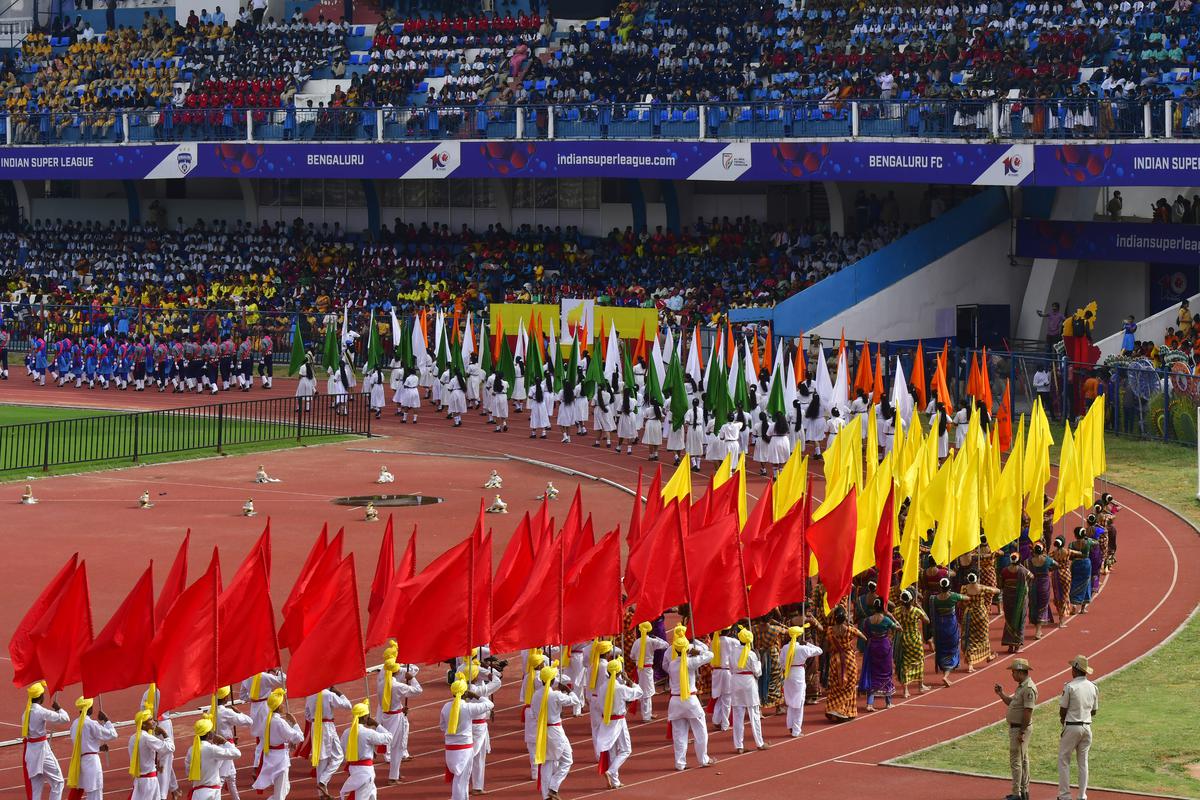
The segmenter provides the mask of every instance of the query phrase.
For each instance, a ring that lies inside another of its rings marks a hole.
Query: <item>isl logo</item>
[[[1019,174],[1022,163],[1020,156],[1015,155],[1003,158],[1003,174],[1007,176]]]
[[[434,170],[444,170],[446,169],[450,159],[450,155],[446,150],[434,152],[431,156],[432,168]]]
[[[177,154],[177,165],[181,174],[186,175],[192,167],[193,161],[193,157],[192,153],[184,151]]]

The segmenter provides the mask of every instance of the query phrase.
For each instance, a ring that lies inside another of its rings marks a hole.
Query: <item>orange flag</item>
[[[764,350],[762,367],[770,371],[773,369],[773,330],[772,326],[768,325],[768,332]]]
[[[754,375],[747,378],[750,380],[756,380],[761,370],[761,357],[757,334],[752,337],[751,359],[754,371]]]
[[[727,319],[725,323],[726,347],[725,354],[728,368],[732,368],[736,357],[736,351],[734,345],[734,339],[730,323]]]
[[[858,362],[855,379],[854,388],[868,394],[872,392],[874,384],[874,379],[872,374],[871,359],[871,355],[869,347],[869,343],[864,341]]]
[[[912,366],[910,379],[916,392],[919,405],[918,411],[923,410],[927,405],[927,388],[923,350],[921,342],[919,340],[914,357]]]
[[[971,358],[968,378],[967,395],[978,400],[982,400],[980,373],[977,354],[972,353]]]
[[[935,371],[934,382],[938,402],[942,404],[944,410],[948,415],[953,414],[953,407],[946,379],[945,364],[944,360],[939,359],[939,362]]]
[[[873,402],[879,404],[884,397],[884,370],[882,360],[882,347],[877,347],[873,391]]]
[[[803,332],[801,332],[794,355],[794,370],[796,379],[798,384],[804,382],[807,378],[807,372],[806,361],[803,350]]]
[[[1009,382],[1006,381],[1000,407],[997,418],[997,427],[999,444],[1003,452],[1008,452],[1012,444],[1012,415],[1010,389]]]
[[[987,352],[986,347],[983,350],[980,365],[980,400],[990,415],[992,413],[994,400],[990,384],[989,370],[987,364]]]

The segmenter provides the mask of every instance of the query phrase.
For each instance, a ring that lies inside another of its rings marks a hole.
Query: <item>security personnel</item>
[[[1012,695],[1006,694],[1000,684],[995,684],[994,691],[1008,706],[1006,717],[1009,728],[1009,747],[1012,778],[1012,790],[1005,800],[1028,800],[1030,778],[1028,748],[1031,735],[1032,714],[1037,702],[1038,692],[1035,684],[1030,677],[1031,666],[1025,658],[1015,658],[1009,666],[1017,686]]]
[[[1088,776],[1088,757],[1092,739],[1091,721],[1098,710],[1098,686],[1087,678],[1093,671],[1084,655],[1078,655],[1069,662],[1072,669],[1073,679],[1065,684],[1061,695],[1059,712],[1062,725],[1058,760],[1059,780],[1058,800],[1071,800],[1070,785],[1070,763],[1072,754],[1076,755],[1078,763],[1080,798],[1087,798]]]

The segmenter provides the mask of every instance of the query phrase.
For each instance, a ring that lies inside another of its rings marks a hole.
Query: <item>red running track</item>
[[[629,496],[602,482],[570,477],[506,457],[528,458],[560,465],[631,488],[646,460],[643,447],[632,457],[590,447],[590,442],[529,441],[523,417],[515,414],[509,434],[495,434],[473,413],[459,430],[430,412],[415,427],[384,417],[377,440],[251,456],[206,460],[36,481],[35,490],[44,503],[34,508],[11,505],[3,530],[10,557],[0,564],[0,616],[9,631],[51,570],[76,549],[88,559],[97,627],[102,625],[150,556],[157,560],[160,580],[184,527],[193,527],[193,576],[212,544],[221,545],[228,570],[241,558],[270,514],[274,533],[276,602],[284,597],[322,520],[345,527],[362,575],[373,566],[382,525],[361,522],[361,510],[328,504],[332,495],[374,493],[373,479],[381,463],[398,475],[390,490],[443,495],[445,504],[395,510],[398,547],[415,521],[420,527],[420,565],[468,532],[489,469],[497,468],[506,479],[502,495],[515,513],[490,518],[501,546],[549,477],[564,493],[554,507],[560,518],[578,481],[600,532],[627,521]],[[1003,797],[1007,781],[884,767],[881,762],[970,732],[999,719],[1004,711],[991,690],[992,683],[1009,681],[1004,657],[955,682],[838,727],[825,723],[821,704],[807,708],[804,738],[788,739],[782,717],[765,717],[764,728],[773,749],[735,757],[728,734],[713,733],[709,752],[720,761],[713,769],[674,772],[663,720],[633,724],[634,754],[623,769],[620,797],[669,798],[804,796],[840,798],[865,785],[899,799],[938,795],[968,800]],[[1067,660],[1078,653],[1087,654],[1101,676],[1135,660],[1174,633],[1200,601],[1200,583],[1183,579],[1200,565],[1200,538],[1191,526],[1166,509],[1138,495],[1113,488],[1122,505],[1120,562],[1089,612],[1026,646],[1043,699],[1053,698],[1069,675]],[[443,672],[429,666],[423,673],[426,692],[413,709],[412,762],[406,763],[401,787],[379,787],[384,798],[445,798],[436,714],[446,696]],[[498,697],[488,775],[488,793],[533,797],[512,674]],[[16,378],[0,387],[0,401],[114,408],[157,408],[211,401],[207,397],[40,388]],[[594,765],[586,721],[569,720],[566,727],[575,749],[575,765],[561,793],[567,798],[593,797],[609,791]],[[0,798],[21,796],[17,748],[0,749]],[[0,738],[15,735],[21,697],[15,689],[0,702]],[[128,788],[123,752],[113,752],[106,796],[126,796]],[[293,798],[316,796],[306,763],[293,764]],[[284,481],[264,488],[250,483],[259,460]],[[105,698],[115,718],[129,719],[137,698]],[[237,516],[241,502],[252,493],[263,515],[250,521]],[[159,507],[142,513],[133,502],[143,487],[151,489]],[[270,395],[291,394],[292,384],[281,379]],[[1092,790],[1093,799],[1133,796]],[[418,451],[442,456],[404,456],[397,451]],[[1035,787],[1034,796],[1052,796],[1050,788]],[[752,479],[749,490],[756,495],[764,484]],[[998,647],[1000,626],[993,624],[994,647]],[[66,758],[65,740],[55,750]]]

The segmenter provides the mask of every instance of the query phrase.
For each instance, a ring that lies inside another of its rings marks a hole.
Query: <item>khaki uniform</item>
[[[1080,798],[1086,800],[1088,783],[1088,758],[1092,737],[1091,723],[1093,714],[1098,708],[1098,687],[1084,676],[1078,676],[1065,684],[1059,707],[1066,710],[1065,722],[1060,739],[1058,766],[1059,774],[1058,800],[1071,800],[1070,785],[1070,768],[1072,755],[1076,756],[1078,763]]]
[[[1014,692],[1006,714],[1006,719],[1009,725],[1010,742],[1009,746],[1012,781],[1012,796],[1021,797],[1028,794],[1030,777],[1028,749],[1031,733],[1028,729],[1022,731],[1024,709],[1032,709],[1036,706],[1038,694],[1037,687],[1028,675]]]

